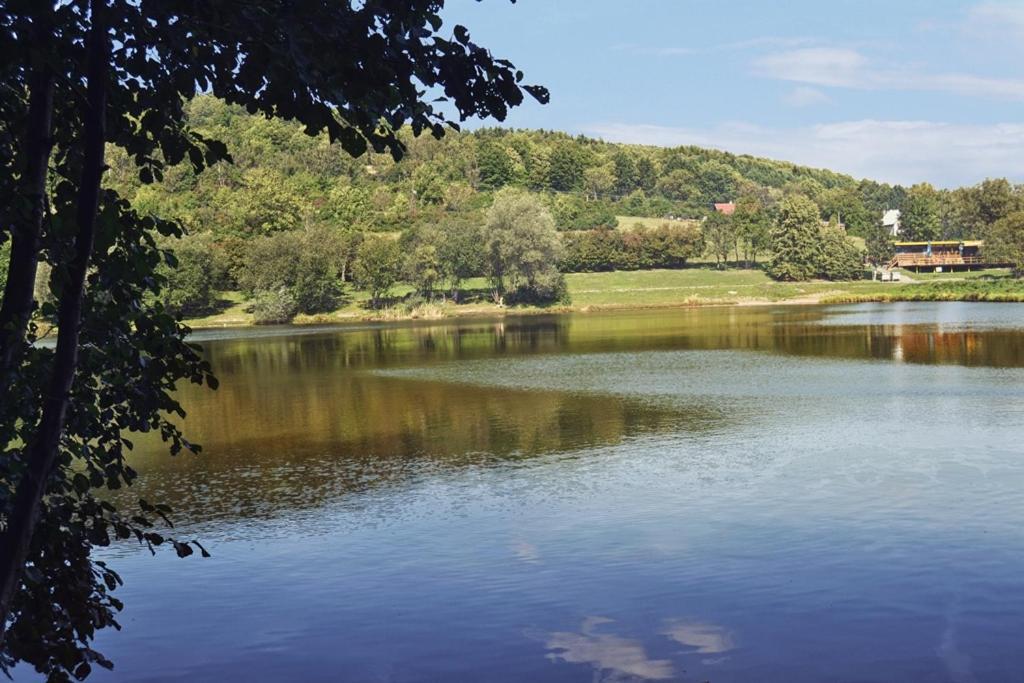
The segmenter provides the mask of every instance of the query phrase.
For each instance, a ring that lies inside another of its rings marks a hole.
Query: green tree
[[[743,250],[743,259],[749,268],[750,263],[756,263],[758,252],[766,248],[768,244],[771,222],[767,209],[761,199],[753,195],[748,194],[738,197],[736,204],[736,208],[732,216],[737,243],[737,248]]]
[[[845,225],[847,234],[865,237],[877,222],[874,216],[868,212],[855,188],[849,187],[831,188],[823,192],[820,207],[823,219],[827,221],[834,220]]]
[[[567,192],[579,190],[583,184],[585,164],[577,144],[571,141],[564,141],[553,148],[550,155],[549,184],[550,189],[559,192]]]
[[[990,261],[1009,264],[1015,277],[1024,277],[1024,211],[1016,211],[1003,218],[997,220],[989,231],[989,236],[985,246],[986,255]]]
[[[252,168],[243,173],[240,187],[236,189],[226,188],[214,198],[223,209],[228,230],[241,237],[255,236],[296,229],[302,224],[303,202],[301,195],[291,187],[281,173],[267,168]]]
[[[484,240],[485,266],[495,302],[511,294],[516,300],[550,301],[564,295],[564,283],[556,266],[562,255],[562,247],[551,214],[536,197],[515,190],[505,190],[498,194],[488,213],[483,235]]]
[[[867,253],[867,259],[874,267],[880,267],[888,265],[895,254],[895,250],[892,238],[887,228],[882,226],[880,222],[874,225],[868,230],[865,242]]]
[[[419,293],[428,298],[433,297],[434,291],[444,274],[439,256],[437,252],[437,244],[441,240],[435,239],[421,240],[414,244],[412,250],[407,253],[404,268],[406,272],[406,279]]]
[[[976,186],[958,189],[954,194],[957,218],[960,228],[958,236],[963,238],[986,239],[989,230],[1000,220],[1017,211],[1024,209],[1024,197],[1019,187],[1015,188],[1005,179],[987,179]]]
[[[538,191],[547,191],[552,189],[550,184],[551,172],[551,167],[550,150],[545,146],[537,146],[532,151],[529,158],[530,160],[527,169],[527,185],[531,190]]]
[[[337,306],[341,293],[342,284],[339,269],[343,256],[343,246],[331,230],[323,228],[315,230],[279,233],[249,241],[242,265],[236,273],[236,279],[241,289],[252,297],[268,292],[287,292],[291,301],[295,303],[296,312],[317,313],[329,311]]]
[[[779,217],[770,234],[770,243],[772,258],[768,266],[768,273],[774,278],[780,280],[808,280],[817,273],[821,259],[821,243],[819,209],[813,201],[801,195],[791,195],[781,201],[779,207]]]
[[[716,211],[706,217],[702,225],[702,233],[705,244],[716,260],[716,265],[719,269],[726,267],[730,252],[736,244],[737,238],[734,222],[731,217]]]
[[[427,165],[421,165],[414,170],[412,179],[413,191],[417,201],[421,204],[434,205],[442,204],[445,200],[445,193],[446,183],[437,169]]]
[[[930,184],[922,183],[912,186],[909,190],[903,204],[900,217],[900,239],[912,241],[929,241],[939,239],[941,235],[940,204],[939,194]]]
[[[737,171],[729,165],[721,161],[715,160],[709,160],[699,165],[696,174],[696,181],[701,197],[705,203],[731,201],[736,198],[738,187],[741,177]]]
[[[600,165],[598,166],[592,166],[584,170],[584,187],[592,199],[597,200],[610,194],[614,188],[616,179],[613,169],[610,165]]]
[[[209,235],[183,237],[171,245],[173,255],[164,262],[157,272],[165,278],[162,300],[167,308],[183,316],[194,317],[204,315],[213,311],[216,305],[216,297],[215,286],[217,278],[217,269]]]
[[[664,222],[655,229],[647,233],[648,248],[652,253],[652,267],[675,268],[683,267],[689,260],[702,254],[705,247],[704,238],[700,229],[693,222]]]
[[[170,544],[182,557],[201,547],[160,534],[154,527],[169,509],[142,500],[140,511],[120,513],[93,490],[130,485],[136,474],[127,463],[127,431],[157,431],[175,453],[190,446],[168,415],[182,412],[170,391],[179,381],[213,382],[209,367],[185,341],[188,330],[158,301],[165,279],[155,270],[165,256],[152,235],[181,236],[180,226],[136,213],[119,193],[103,187],[108,143],[123,149],[143,186],[162,179],[166,168],[187,161],[196,173],[228,157],[224,144],[187,126],[184,104],[200,88],[265,116],[295,119],[310,138],[323,134],[355,156],[370,148],[400,157],[405,148],[398,132],[405,126],[441,137],[448,120],[423,93],[442,92],[459,118],[503,116],[528,93],[546,102],[544,89],[520,85],[521,73],[471,40],[464,26],[442,31],[438,0],[416,0],[400,3],[304,3],[298,13],[291,3],[257,0],[247,3],[73,1],[6,3],[0,6],[0,122],[0,214],[12,237],[0,317],[0,394],[19,397],[0,405],[0,625],[0,668],[23,662],[55,680],[87,676],[93,666],[111,666],[90,644],[97,630],[114,625],[120,603],[110,594],[121,581],[109,567],[92,559],[92,548],[132,536],[151,548]],[[34,284],[41,261],[50,263],[60,284],[57,301],[41,312],[56,317],[58,333],[53,349],[35,346]]]
[[[834,222],[820,229],[820,240],[821,244],[818,274],[829,280],[854,280],[861,279],[863,275],[863,257],[860,251],[837,224]]]
[[[676,201],[696,201],[700,199],[701,191],[697,184],[697,179],[692,171],[685,169],[675,169],[657,179],[656,190],[663,196]]]
[[[450,219],[439,227],[438,233],[443,236],[437,247],[443,278],[447,282],[452,299],[457,302],[460,298],[462,286],[466,279],[484,274],[484,245],[482,229],[474,219]]]
[[[276,289],[258,290],[252,296],[250,308],[255,324],[259,325],[280,324],[291,322],[296,315],[300,312],[300,308],[290,288],[282,286]]]
[[[10,256],[10,243],[7,237],[6,233],[0,233],[0,239],[5,240],[0,243],[0,290],[1,292],[6,285],[7,277],[7,266]]]
[[[618,149],[612,158],[614,179],[614,191],[620,198],[629,194],[638,188],[639,180],[639,175],[636,163],[631,154],[624,150]]]
[[[320,220],[342,228],[348,228],[365,225],[372,210],[370,193],[364,188],[360,188],[345,184],[335,184],[327,193],[321,205]]]
[[[402,272],[402,255],[397,241],[388,237],[376,236],[365,239],[359,246],[353,270],[353,279],[356,285],[370,294],[370,305],[377,310],[389,294],[392,288],[400,279]]]
[[[513,182],[515,178],[515,168],[507,149],[498,142],[489,140],[481,143],[477,156],[480,175],[480,184],[481,188],[490,190],[499,189]]]
[[[637,182],[640,189],[649,194],[653,191],[656,185],[659,174],[654,162],[649,158],[645,156],[641,156],[637,163]]]

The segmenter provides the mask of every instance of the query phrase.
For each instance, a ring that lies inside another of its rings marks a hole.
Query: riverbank
[[[708,268],[689,268],[678,270],[626,271],[599,273],[574,273],[566,276],[571,302],[563,305],[502,307],[488,300],[483,279],[468,281],[462,303],[455,304],[450,299],[411,303],[405,299],[409,289],[395,291],[392,304],[380,310],[369,309],[365,292],[353,291],[338,309],[327,313],[298,316],[292,324],[327,324],[351,322],[435,319],[700,306],[842,303],[877,301],[1024,301],[1024,281],[1012,278],[1007,271],[916,276],[914,280],[897,282],[847,281],[776,282],[759,270],[716,270]],[[222,298],[221,310],[213,315],[186,321],[194,329],[255,325],[253,317],[247,310],[248,303],[239,292],[224,292]]]

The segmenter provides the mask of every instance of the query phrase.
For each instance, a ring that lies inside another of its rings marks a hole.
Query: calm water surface
[[[834,307],[727,308],[459,322],[401,327],[213,332],[199,336],[222,383],[219,392],[186,391],[187,431],[207,448],[201,456],[172,458],[153,448],[138,455],[142,479],[133,494],[175,506],[180,535],[202,539],[213,558],[180,560],[126,545],[108,553],[125,578],[123,632],[104,635],[99,645],[118,665],[99,681],[906,681],[1024,681],[1024,305],[947,303]]]

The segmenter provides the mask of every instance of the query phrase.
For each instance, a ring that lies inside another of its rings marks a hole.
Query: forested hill
[[[505,186],[517,186],[544,195],[560,230],[615,226],[615,215],[654,217],[701,217],[712,204],[755,194],[766,205],[787,194],[802,194],[816,201],[824,220],[838,216],[851,234],[863,234],[884,209],[902,206],[905,189],[820,169],[696,147],[667,148],[609,143],[559,132],[495,129],[448,133],[442,140],[405,135],[409,153],[397,164],[389,155],[373,154],[354,159],[321,137],[308,137],[298,125],[249,114],[209,96],[199,96],[187,106],[191,125],[202,134],[226,142],[235,164],[221,164],[196,177],[186,163],[169,171],[161,183],[142,186],[125,156],[113,149],[110,182],[142,211],[183,221],[191,232],[246,238],[320,223],[355,230],[398,231],[453,217],[479,215],[491,202],[493,192]]]

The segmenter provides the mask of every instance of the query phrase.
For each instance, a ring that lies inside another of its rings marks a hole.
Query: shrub
[[[206,235],[187,236],[175,241],[172,246],[173,258],[170,264],[163,262],[157,271],[166,279],[160,295],[162,302],[173,312],[186,316],[199,316],[211,313],[216,308],[216,296],[215,287],[217,276],[210,239]]]
[[[254,294],[250,309],[256,324],[282,324],[290,322],[299,311],[299,304],[287,286],[272,290],[258,290]]]
[[[843,231],[836,226],[830,226],[821,229],[821,247],[819,269],[819,274],[823,277],[830,280],[848,280],[861,279],[863,275],[863,260],[860,250],[848,239]]]
[[[577,231],[562,233],[564,253],[559,263],[559,270],[566,272],[596,272],[616,270],[633,270],[657,268],[676,268],[684,266],[689,260],[703,251],[703,240],[700,229],[691,223],[666,222],[652,231],[639,224],[628,232],[608,230]]]
[[[331,310],[336,307],[342,292],[342,284],[339,271],[344,258],[340,237],[332,231],[323,228],[306,231],[286,232],[251,240],[242,264],[235,274],[241,289],[252,297],[258,292],[276,292],[286,288],[299,311],[306,313],[317,313]]]

